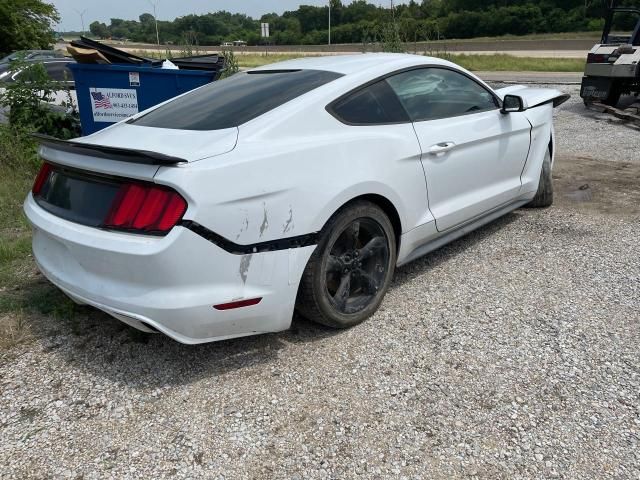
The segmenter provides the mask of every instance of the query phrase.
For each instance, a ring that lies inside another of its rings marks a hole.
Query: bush
[[[37,154],[37,149],[36,142],[30,137],[29,132],[21,128],[7,125],[0,125],[0,167],[6,167],[14,171],[23,173],[26,178],[32,179],[41,164]],[[0,172],[7,173],[4,169],[0,168]]]
[[[78,111],[73,103],[69,88],[64,83],[51,80],[42,64],[38,63],[27,64],[18,60],[11,64],[11,73],[18,73],[15,82],[8,84],[5,91],[0,96],[0,104],[9,108],[9,121],[11,126],[17,129],[45,134],[64,139],[70,139],[81,135]],[[50,103],[58,92],[66,92],[66,101],[60,106],[55,106]]]

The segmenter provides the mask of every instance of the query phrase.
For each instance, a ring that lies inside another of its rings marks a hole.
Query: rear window
[[[239,126],[304,94],[342,76],[334,72],[311,70],[293,70],[291,71],[261,71],[241,73],[220,81],[214,82],[198,90],[185,95],[160,107],[137,119],[131,120],[130,123],[141,126],[187,130],[217,130]]]

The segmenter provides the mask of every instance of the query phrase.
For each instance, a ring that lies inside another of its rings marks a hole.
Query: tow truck
[[[640,92],[640,6],[619,5],[619,0],[608,0],[606,4],[605,22],[601,42],[593,47],[588,54],[584,75],[582,81],[580,94],[587,106],[591,104],[603,105],[615,108],[623,94],[633,94],[637,96]]]

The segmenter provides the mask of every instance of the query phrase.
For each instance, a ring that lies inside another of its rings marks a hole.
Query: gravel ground
[[[550,88],[557,88],[571,94],[572,98],[565,104],[559,108],[556,117],[556,132],[562,154],[566,156],[573,156],[595,158],[617,162],[627,162],[640,163],[640,131],[634,127],[625,126],[623,122],[607,114],[585,109],[583,102],[579,95],[580,86],[550,86]],[[619,108],[625,108],[634,102],[637,98],[630,96],[622,97]]]
[[[352,330],[335,332],[296,318],[292,331],[188,348],[161,336],[140,336],[106,316],[88,309],[78,325],[42,318],[32,343],[14,348],[0,357],[0,478],[354,478],[595,478],[640,479],[640,204],[640,164],[637,132],[582,113],[575,98],[558,113],[557,204],[549,210],[520,210],[400,270],[380,311],[370,320]],[[623,188],[597,177],[603,169],[617,172],[624,167],[635,176]],[[584,181],[568,167],[583,169],[594,196],[576,198],[571,185]]]

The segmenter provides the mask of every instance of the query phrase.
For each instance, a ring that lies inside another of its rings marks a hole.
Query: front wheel
[[[545,208],[551,206],[553,203],[553,183],[552,176],[551,153],[547,148],[541,171],[538,189],[535,196],[530,203],[527,204],[526,207],[533,208]]]
[[[301,281],[297,302],[297,310],[308,319],[335,328],[346,328],[359,324],[373,314],[378,308],[391,282],[396,262],[396,240],[392,224],[386,214],[374,204],[366,201],[359,201],[345,207],[334,215],[321,232],[319,242],[307,265]]]

